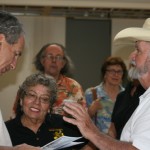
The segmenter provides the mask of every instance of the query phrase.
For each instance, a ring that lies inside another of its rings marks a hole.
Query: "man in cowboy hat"
[[[64,120],[71,123],[75,125],[77,125],[84,137],[91,141],[96,147],[102,150],[138,150],[136,149],[145,150],[149,150],[150,148],[150,18],[147,18],[142,28],[136,28],[134,27],[125,29],[121,31],[116,35],[114,40],[115,44],[118,44],[122,46],[129,46],[134,45],[135,49],[135,51],[131,53],[130,58],[134,65],[135,65],[137,72],[138,78],[141,84],[146,90],[146,92],[141,96],[140,97],[140,103],[139,105],[125,126],[122,133],[120,141],[118,141],[98,131],[98,130],[92,122],[87,112],[83,107],[76,103],[66,103],[64,109],[65,111],[71,115],[72,115],[72,118],[70,118],[64,117]]]

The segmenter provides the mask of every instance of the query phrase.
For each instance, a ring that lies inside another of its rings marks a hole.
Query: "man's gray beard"
[[[131,66],[129,70],[128,71],[128,76],[131,80],[136,79],[140,78],[139,77],[139,72],[137,68],[132,66],[132,68]]]

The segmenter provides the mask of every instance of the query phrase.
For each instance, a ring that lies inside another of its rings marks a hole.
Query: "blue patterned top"
[[[96,90],[97,98],[101,98],[100,99],[99,103],[100,102],[102,106],[102,109],[98,110],[96,116],[97,117],[92,119],[95,120],[96,120],[95,123],[100,130],[101,131],[104,133],[108,133],[108,130],[110,126],[111,121],[111,117],[115,102],[109,98],[108,94],[105,91],[103,85],[103,81],[101,84],[93,88],[97,89]],[[92,103],[93,99],[93,97],[92,93],[91,88],[88,88],[85,92],[85,96],[88,108]],[[120,88],[120,92],[124,90],[124,89],[121,85]]]

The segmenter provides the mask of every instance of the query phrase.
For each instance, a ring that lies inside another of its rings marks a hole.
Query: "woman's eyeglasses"
[[[115,74],[119,75],[123,75],[123,71],[121,70],[108,69],[106,71],[111,74],[113,75],[117,75]]]
[[[50,97],[42,95],[38,97],[35,93],[30,92],[26,92],[25,95],[26,98],[32,101],[38,100],[41,102],[39,103],[49,104],[50,102]]]

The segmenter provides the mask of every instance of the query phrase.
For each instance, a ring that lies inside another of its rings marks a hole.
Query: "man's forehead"
[[[56,52],[62,54],[64,54],[64,52],[60,46],[55,45],[51,45],[46,48],[46,52]]]

